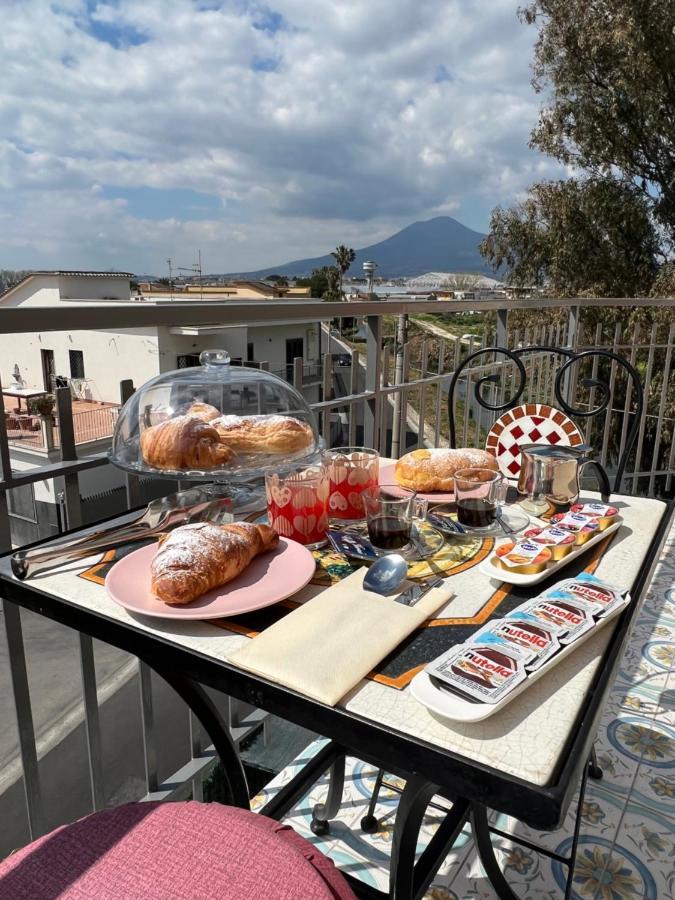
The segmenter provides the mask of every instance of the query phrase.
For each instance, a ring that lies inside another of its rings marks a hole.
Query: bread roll
[[[487,468],[498,472],[496,458],[487,451],[473,448],[451,449],[441,448],[439,449],[419,449],[406,454],[397,461],[395,468],[395,480],[400,486],[423,493],[450,492],[454,490],[454,475],[456,471],[466,468]]]

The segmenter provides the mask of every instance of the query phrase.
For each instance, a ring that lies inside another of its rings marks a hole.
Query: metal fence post
[[[55,389],[56,403],[59,425],[61,458],[63,461],[76,460],[77,456],[74,431],[71,394],[69,387]],[[82,525],[82,515],[78,476],[76,473],[64,476],[64,501],[68,528],[72,529]]]
[[[125,473],[125,482],[127,505],[128,509],[133,509],[142,503],[140,480],[137,476],[129,473]],[[128,401],[135,391],[133,380],[129,379],[125,379],[120,382],[120,400],[123,406]]]
[[[368,315],[366,324],[367,336],[367,348],[365,382],[365,388],[367,392],[372,392],[373,396],[365,401],[364,418],[364,446],[375,447],[379,430],[379,419],[381,411],[381,396],[380,391],[381,369],[381,317],[376,315]]]
[[[496,344],[498,347],[507,347],[508,335],[508,308],[502,308],[497,310]]]

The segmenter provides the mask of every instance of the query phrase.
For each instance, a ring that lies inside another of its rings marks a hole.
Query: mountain
[[[383,241],[356,251],[356,259],[349,271],[349,275],[361,275],[363,261],[372,260],[378,264],[377,275],[387,277],[412,277],[432,271],[455,272],[473,272],[485,274],[491,271],[478,252],[478,246],[485,236],[466,227],[451,217],[443,216],[424,221],[415,222]],[[235,273],[239,276],[260,278],[272,274],[292,276],[308,275],[315,268],[334,264],[335,260],[328,254],[322,257],[303,259],[246,273]]]

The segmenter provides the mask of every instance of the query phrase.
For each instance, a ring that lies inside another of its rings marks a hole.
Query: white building
[[[18,375],[22,386],[51,392],[60,383],[70,384],[75,399],[73,426],[80,456],[108,448],[117,410],[109,408],[120,401],[120,381],[131,378],[136,388],[160,373],[199,364],[199,353],[206,349],[226,349],[234,361],[268,363],[271,372],[292,381],[292,362],[297,357],[303,357],[306,365],[304,394],[309,403],[319,401],[321,326],[314,318],[290,324],[275,320],[272,298],[269,318],[262,324],[188,326],[154,326],[98,330],[4,334],[2,327],[3,309],[22,306],[62,308],[95,303],[162,305],[174,302],[168,297],[130,295],[130,273],[54,271],[32,273],[0,295],[0,379],[4,390],[10,388]],[[62,478],[10,491],[10,512],[14,526],[34,528],[33,539],[57,529]],[[49,449],[43,432],[13,430],[21,419],[34,423],[33,418],[15,413],[11,408],[20,401],[8,399],[6,421],[13,470],[22,471],[45,463],[48,458],[58,457],[58,450]],[[102,497],[121,488],[124,476],[110,465],[80,474],[80,492],[83,499],[99,505]],[[205,290],[202,296],[181,297],[181,302],[224,301],[222,295],[210,296]],[[21,543],[28,539],[24,530]]]
[[[22,382],[28,387],[53,391],[56,375],[74,381],[75,395],[89,401],[118,402],[120,380],[131,378],[137,387],[159,373],[198,364],[199,353],[205,349],[224,348],[234,360],[268,363],[271,371],[285,378],[295,357],[303,357],[309,367],[319,364],[319,323],[312,319],[287,325],[275,320],[273,310],[265,324],[243,324],[234,326],[166,327],[151,326],[142,328],[63,332],[41,332],[19,335],[2,335],[1,318],[3,308],[22,306],[71,306],[86,302],[169,303],[171,299],[153,296],[149,299],[130,295],[130,273],[96,272],[34,272],[0,296],[0,378],[5,388],[13,381],[17,367]],[[222,296],[210,296],[205,289],[202,296],[192,295],[189,302],[223,300]],[[307,399],[316,400],[315,391]]]

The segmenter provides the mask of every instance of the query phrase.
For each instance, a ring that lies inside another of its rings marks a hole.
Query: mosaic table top
[[[485,722],[464,725],[437,718],[414,700],[406,687],[365,679],[339,705],[374,722],[502,770],[539,786],[550,780],[557,758],[614,628],[608,625],[505,709]],[[134,617],[110,600],[99,584],[81,577],[82,571],[96,565],[96,557],[32,579],[35,587],[113,620],[119,621],[217,660],[226,661],[248,639],[245,634],[230,631],[206,622],[185,623]],[[596,573],[610,581],[627,586],[634,580],[658,526],[665,504],[644,498],[616,497],[612,501],[618,508],[625,522],[597,564]],[[452,576],[456,596],[437,615],[438,629],[446,623],[469,626],[486,620],[506,594],[500,585],[471,566]],[[292,599],[301,604],[326,588],[312,583]],[[9,568],[7,561],[0,562],[0,573],[6,574]],[[587,493],[583,499],[597,499],[597,495]]]

